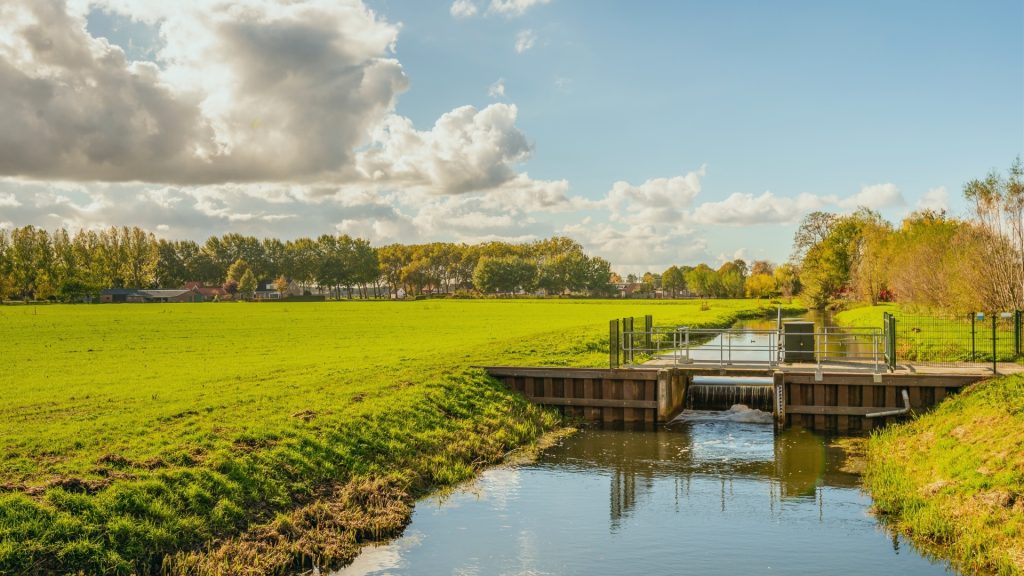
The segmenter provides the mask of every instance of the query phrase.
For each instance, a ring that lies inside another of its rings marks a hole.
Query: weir
[[[735,405],[740,404],[766,412],[772,412],[774,393],[774,381],[770,378],[695,376],[687,389],[684,406],[688,410],[727,410]]]
[[[905,372],[874,374],[861,372],[758,368],[663,368],[638,366],[632,368],[596,369],[525,367],[484,367],[490,375],[537,404],[557,407],[564,415],[594,422],[654,425],[668,422],[688,406],[727,410],[732,403],[758,408],[765,396],[770,393],[770,409],[778,427],[798,426],[817,430],[843,433],[867,431],[932,407],[965,386],[990,376],[980,372]],[[736,382],[751,382],[750,378],[759,378],[758,382],[772,381],[770,387],[764,384],[746,385]],[[907,404],[902,399],[906,390]]]

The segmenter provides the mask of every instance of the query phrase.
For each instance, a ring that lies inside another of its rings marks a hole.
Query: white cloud
[[[918,209],[927,209],[939,211],[942,210],[948,210],[949,206],[948,201],[948,194],[947,189],[943,186],[939,186],[928,190],[923,197],[918,200],[916,204]]]
[[[456,18],[468,18],[477,14],[478,9],[475,3],[470,0],[454,0],[450,7],[450,14]]]
[[[862,187],[858,193],[838,201],[838,206],[848,209],[853,209],[864,207],[875,210],[904,205],[905,201],[899,189],[893,183],[885,183]]]
[[[603,203],[610,211],[610,220],[638,225],[651,224],[682,224],[687,210],[700,192],[701,186],[700,179],[705,175],[705,168],[681,176],[651,179],[639,185],[632,185],[624,181],[614,182]]]
[[[417,131],[406,117],[390,116],[373,134],[374,146],[360,153],[357,160],[358,169],[368,179],[385,185],[424,188],[434,192],[456,194],[495,188],[517,177],[513,166],[525,160],[532,150],[525,137],[515,125],[518,110],[514,104],[495,103],[479,111],[471,106],[464,106],[442,115],[430,131]]]
[[[802,194],[795,198],[779,197],[768,190],[758,196],[748,193],[733,193],[722,201],[701,203],[693,212],[693,221],[702,224],[744,226],[758,224],[783,223],[794,223],[805,213],[822,207],[825,203],[816,196],[809,194]]]
[[[21,205],[21,202],[15,197],[13,193],[0,193],[0,207],[16,207]]]
[[[520,54],[521,54],[531,49],[534,45],[537,39],[536,33],[530,29],[525,29],[517,33],[515,43],[515,51]]]
[[[499,14],[508,17],[514,17],[521,16],[528,10],[533,7],[550,3],[551,0],[491,0],[489,7],[489,12]]]
[[[505,79],[501,78],[490,85],[488,91],[488,95],[493,98],[503,98],[505,95],[505,87],[504,80]]]

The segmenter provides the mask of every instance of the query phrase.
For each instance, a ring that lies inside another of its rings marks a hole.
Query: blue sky
[[[458,0],[477,11],[468,17],[446,2],[367,0],[370,16],[353,0],[313,12],[283,12],[253,0],[252,14],[220,13],[222,27],[204,28],[193,15],[134,0],[70,4],[70,26],[85,26],[84,44],[103,38],[124,51],[126,69],[84,76],[140,78],[137,62],[151,61],[155,75],[170,88],[168,110],[201,99],[195,129],[172,143],[203,150],[204,165],[183,156],[178,164],[132,155],[95,165],[75,156],[37,168],[30,157],[1,163],[0,223],[81,226],[141,224],[169,236],[199,237],[230,230],[287,237],[337,231],[388,241],[519,239],[568,233],[627,272],[732,256],[785,260],[798,218],[813,208],[845,212],[866,203],[894,220],[923,205],[962,214],[961,185],[1024,154],[1024,4],[1017,2],[609,2],[561,0]],[[326,59],[307,62],[325,48],[304,42],[330,33],[329,56],[365,73],[359,91],[380,97],[357,102],[332,87],[345,69]],[[60,64],[67,68],[56,90],[74,85],[82,64]],[[141,106],[157,119],[165,116],[141,96],[113,104]],[[117,204],[125,197],[142,200],[130,210]],[[317,113],[321,122],[297,116],[302,109]],[[25,62],[26,56],[7,51],[9,62]],[[20,30],[8,27],[0,37],[17,38]],[[318,96],[307,101],[296,97],[308,89]],[[232,85],[214,80],[226,76],[241,79]],[[35,9],[39,22],[54,17]],[[210,153],[213,141],[229,146]],[[258,109],[258,119],[238,113]],[[34,136],[20,133],[21,147]]]

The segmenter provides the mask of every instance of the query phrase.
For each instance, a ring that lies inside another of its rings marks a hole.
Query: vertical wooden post
[[[619,320],[614,319],[610,321],[609,328],[609,366],[611,369],[615,369],[619,367]]]
[[[671,380],[672,374],[670,369],[659,369],[657,377],[657,399],[658,405],[657,416],[657,420],[661,422],[667,421],[671,414],[672,409],[671,400],[671,388],[672,382]]]

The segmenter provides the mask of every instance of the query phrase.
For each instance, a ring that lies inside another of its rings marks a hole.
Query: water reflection
[[[442,500],[430,498],[418,504],[407,534],[391,544],[367,550],[343,575],[424,574],[733,574],[741,572],[777,572],[789,574],[943,574],[946,569],[921,557],[913,548],[881,531],[866,511],[870,501],[857,489],[857,477],[838,470],[843,455],[813,433],[794,429],[776,433],[771,425],[704,419],[646,432],[626,430],[586,430],[545,451],[534,464],[488,471],[475,483]]]

